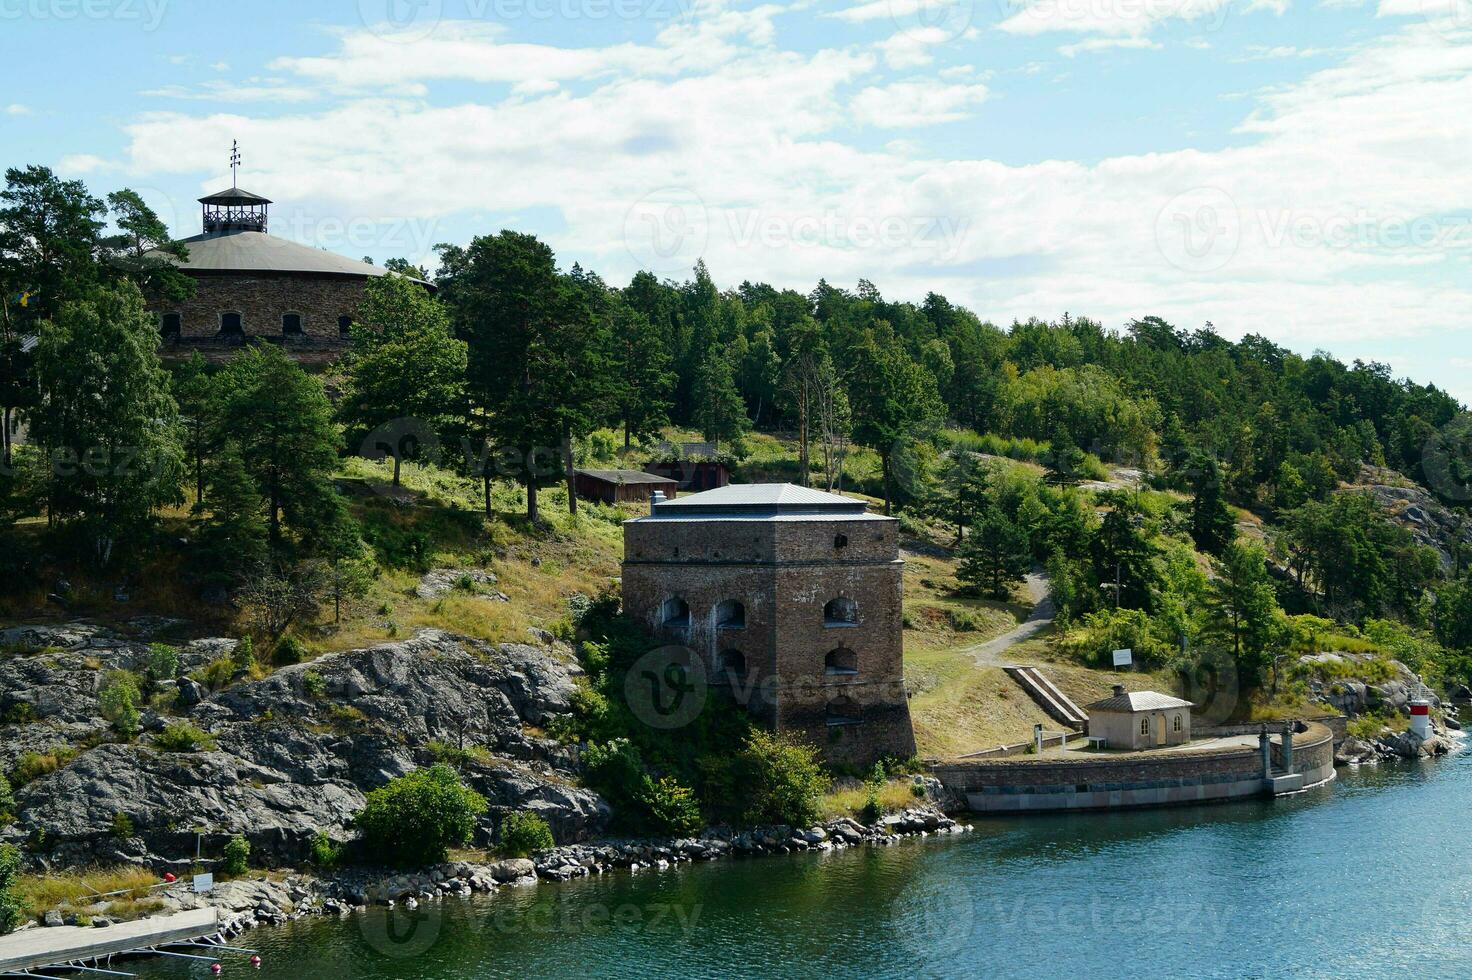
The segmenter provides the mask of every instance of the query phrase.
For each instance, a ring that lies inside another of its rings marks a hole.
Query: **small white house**
[[[1182,744],[1189,741],[1191,736],[1191,702],[1154,691],[1126,692],[1123,685],[1115,685],[1113,696],[1085,706],[1088,717],[1087,731],[1089,738],[1104,738],[1106,747],[1117,749],[1143,749]]]

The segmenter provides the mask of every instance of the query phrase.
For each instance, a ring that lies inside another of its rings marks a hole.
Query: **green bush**
[[[248,869],[248,865],[251,848],[249,842],[241,835],[237,834],[226,843],[223,849],[221,865],[221,870],[226,874],[232,876],[243,875]]]
[[[249,635],[240,639],[232,652],[231,661],[236,668],[248,670],[255,666],[254,646],[253,640]]]
[[[213,692],[221,690],[229,684],[233,678],[237,669],[235,661],[230,658],[219,658],[191,673],[190,678]]]
[[[672,777],[666,776],[656,781],[646,775],[638,797],[650,827],[661,835],[686,836],[697,833],[704,824],[699,804],[693,792]]]
[[[168,725],[154,737],[153,744],[159,751],[184,753],[199,751],[212,751],[215,747],[215,740],[201,729],[187,722],[177,722]]]
[[[15,802],[11,784],[4,774],[0,772],[0,824],[5,823],[15,813]]]
[[[152,643],[149,647],[149,658],[148,673],[150,678],[155,681],[173,680],[178,676],[180,665],[178,649],[170,645],[159,643]]]
[[[748,736],[739,757],[741,775],[740,784],[746,791],[746,819],[753,823],[782,823],[795,826],[812,824],[819,817],[819,801],[828,783],[813,748],[786,735],[753,730]]]
[[[128,671],[113,671],[106,677],[99,693],[100,710],[104,718],[109,721],[116,732],[125,739],[131,739],[137,733],[140,715],[137,706],[141,698],[136,679]]]
[[[273,662],[279,666],[287,666],[300,663],[307,657],[308,652],[301,640],[293,636],[286,636],[281,639],[276,646],[273,655]]]
[[[334,841],[323,832],[319,831],[313,838],[311,844],[311,863],[319,869],[325,871],[335,869],[341,861],[343,848],[341,844]]]
[[[555,840],[547,823],[540,815],[527,811],[517,811],[509,814],[502,820],[499,828],[497,852],[506,857],[528,857],[537,852],[555,847]]]
[[[306,670],[302,677],[304,691],[310,698],[319,699],[326,695],[326,681],[320,672],[313,670]]]
[[[129,815],[121,811],[116,811],[113,816],[110,828],[112,835],[118,838],[124,839],[132,837],[135,831],[133,822]]]
[[[365,809],[356,816],[354,822],[369,852],[391,865],[402,867],[424,866],[445,861],[449,848],[466,845],[475,827],[477,817],[486,810],[486,801],[481,795],[463,785],[454,770],[442,763],[425,769],[420,769],[393,780],[368,794]]]
[[[21,925],[25,918],[20,901],[15,889],[20,869],[20,853],[14,846],[0,844],[0,935],[8,935]]]
[[[11,782],[14,787],[18,788],[55,771],[70,762],[79,753],[75,747],[61,746],[45,753],[29,752],[22,754],[15,764],[11,772]]]

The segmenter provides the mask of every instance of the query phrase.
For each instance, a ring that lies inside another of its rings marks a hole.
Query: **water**
[[[1465,828],[1472,801],[1472,752],[1438,762],[1389,765],[1347,774],[1326,788],[1281,800],[1126,813],[979,820],[973,834],[908,841],[895,847],[729,861],[511,890],[487,898],[439,903],[417,911],[307,920],[251,933],[241,940],[261,949],[265,963],[259,972],[231,959],[224,974],[279,978],[427,978],[702,977],[1115,977],[1472,977],[1472,924],[1467,915],[1472,869]],[[206,964],[155,960],[129,964],[148,978],[206,977]]]

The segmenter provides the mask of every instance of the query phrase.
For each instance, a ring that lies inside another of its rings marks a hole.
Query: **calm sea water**
[[[906,842],[890,848],[731,861],[519,889],[416,911],[303,921],[245,936],[265,957],[259,972],[237,959],[227,962],[225,974],[278,978],[493,978],[640,977],[1472,977],[1472,816],[1471,751],[1436,763],[1400,764],[1344,774],[1328,787],[1283,800],[1141,812],[975,821],[973,834]],[[206,977],[206,964],[153,960],[124,966],[151,978]]]

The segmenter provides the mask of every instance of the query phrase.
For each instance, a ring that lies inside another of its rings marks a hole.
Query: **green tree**
[[[814,749],[783,734],[754,730],[748,736],[739,755],[740,784],[746,795],[745,819],[753,823],[782,823],[792,826],[808,826],[818,818],[821,794],[826,790],[827,782]]]
[[[136,679],[128,671],[113,671],[104,681],[99,691],[98,697],[101,714],[124,739],[130,740],[137,734],[140,716],[137,706],[141,698]]]
[[[1150,539],[1145,516],[1135,495],[1123,492],[1100,494],[1099,501],[1111,506],[1103,519],[1092,549],[1096,578],[1100,585],[1111,590],[1114,607],[1150,610],[1159,576],[1155,565],[1156,549]]]
[[[739,440],[747,431],[749,424],[745,406],[737,387],[731,363],[722,351],[712,349],[705,354],[695,376],[693,392],[694,403],[691,412],[692,421],[702,432],[703,438],[718,445],[723,441],[732,442]]]
[[[44,448],[50,464],[45,495],[52,520],[77,525],[88,541],[97,566],[108,566],[119,542],[136,542],[151,528],[154,509],[183,501],[178,490],[183,464],[176,405],[157,353],[157,337],[138,290],[126,282],[116,287],[95,286],[81,298],[63,303],[55,320],[41,323],[35,363],[40,398],[29,414],[32,440]]]
[[[208,471],[209,504],[196,504],[194,512],[199,522],[197,536],[197,563],[205,580],[223,585],[234,584],[265,564],[269,548],[265,501],[246,467],[238,445],[229,440],[210,464]]]
[[[16,316],[22,333],[27,324],[56,317],[65,301],[87,292],[100,275],[97,259],[107,206],[89,194],[82,181],[62,181],[46,167],[32,165],[24,169],[7,169],[5,190],[0,191],[0,285],[4,286],[8,316]],[[18,293],[27,297],[24,305],[9,306],[10,295]]]
[[[464,786],[455,771],[442,763],[399,777],[368,793],[365,808],[353,819],[368,852],[389,865],[401,867],[422,867],[443,862],[450,848],[463,846],[468,843],[480,816],[488,809],[484,797]]]
[[[498,828],[498,839],[497,852],[506,857],[523,858],[555,847],[555,839],[545,819],[538,814],[528,811],[512,811],[502,819]]]
[[[205,465],[214,447],[218,420],[212,415],[215,404],[213,384],[206,363],[197,349],[178,368],[173,380],[173,390],[178,406],[182,432],[182,446],[193,471],[196,493],[196,505],[203,502],[205,488]]]
[[[352,338],[352,347],[344,361],[344,391],[338,413],[361,440],[364,432],[392,433],[393,446],[364,445],[365,453],[375,456],[384,451],[393,458],[393,486],[399,486],[402,458],[416,459],[427,447],[420,442],[424,434],[416,425],[398,433],[392,423],[406,419],[417,420],[440,444],[449,441],[463,415],[467,353],[465,343],[452,335],[448,311],[419,284],[396,274],[370,280]]]
[[[1271,660],[1270,648],[1275,639],[1280,611],[1261,547],[1251,543],[1233,542],[1223,550],[1220,560],[1214,563],[1216,577],[1211,583],[1207,605],[1209,633],[1221,639],[1231,650],[1236,661],[1239,680],[1246,689],[1254,689],[1261,685],[1265,670]]]
[[[925,509],[928,514],[955,527],[955,542],[958,546],[964,541],[966,533],[988,502],[988,471],[973,454],[960,450],[953,450],[946,454],[938,480],[928,496]]]
[[[0,936],[7,935],[15,931],[25,920],[22,904],[16,888],[20,872],[21,862],[20,852],[10,844],[0,844]]]
[[[961,561],[956,574],[959,580],[969,585],[980,587],[992,598],[1002,600],[1009,599],[1012,584],[1022,581],[1032,562],[1026,534],[997,507],[989,506],[983,510],[969,538],[963,543],[960,554]]]
[[[221,437],[235,441],[246,470],[264,498],[269,542],[277,549],[284,543],[283,527],[306,530],[325,499],[337,493],[329,480],[336,467],[339,438],[321,382],[306,373],[275,345],[259,345],[239,353],[216,375],[216,409]]]
[[[178,263],[188,259],[188,247],[173,239],[166,225],[135,191],[124,189],[109,194],[107,199],[117,234],[103,240],[102,245],[112,264],[133,280],[147,298],[177,303],[192,297],[196,290],[196,280],[179,269]]]
[[[1058,425],[1053,430],[1048,449],[1043,459],[1050,481],[1064,485],[1075,483],[1084,469],[1085,453],[1077,446],[1067,426]]]
[[[934,379],[912,360],[889,330],[868,333],[854,352],[849,395],[855,420],[854,440],[874,450],[880,456],[883,479],[884,514],[890,514],[896,487],[896,462],[918,442],[930,439],[941,420],[944,410]]]
[[[1188,484],[1192,496],[1190,504],[1190,533],[1198,548],[1210,554],[1219,555],[1235,534],[1235,521],[1223,498],[1220,469],[1215,459],[1199,454],[1192,462],[1189,471]]]
[[[641,312],[621,300],[612,305],[612,371],[625,449],[629,449],[634,438],[645,439],[657,437],[662,427],[669,423],[670,398],[677,380],[668,346],[660,328]]]

